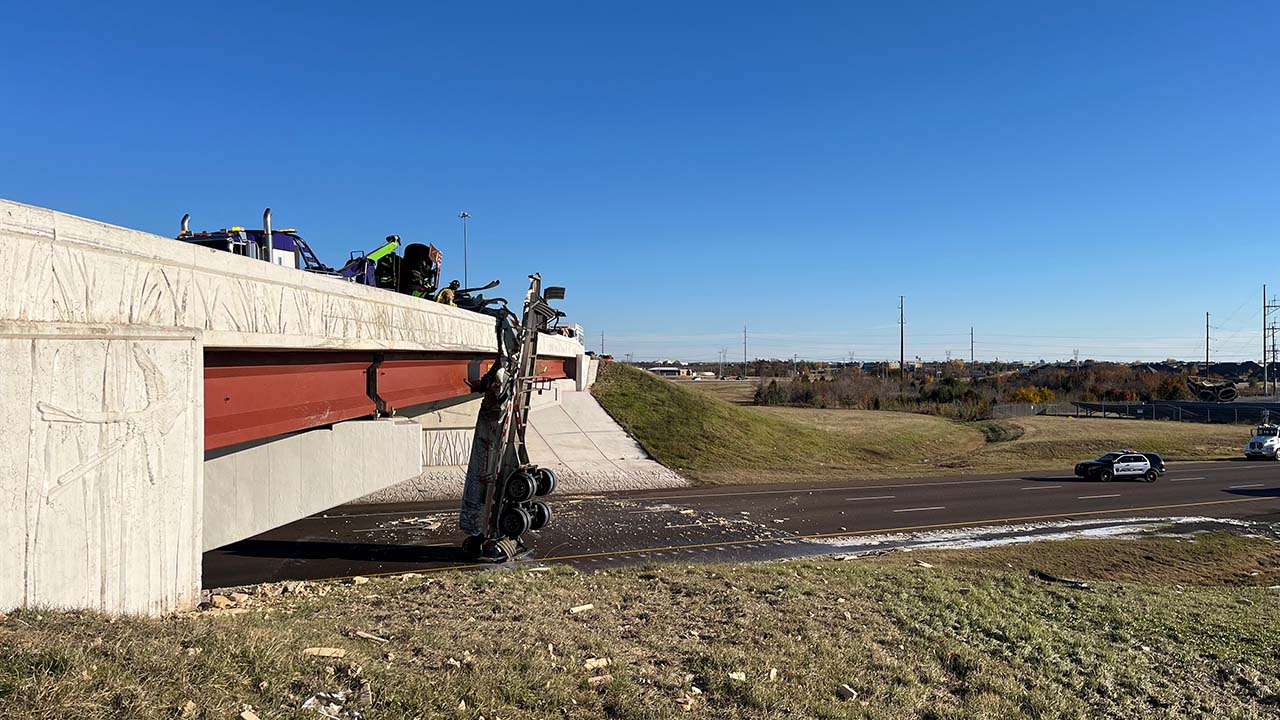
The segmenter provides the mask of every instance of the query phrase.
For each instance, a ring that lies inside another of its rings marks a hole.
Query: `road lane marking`
[[[688,548],[711,547],[722,551],[729,546],[737,546],[760,542],[775,542],[809,540],[916,531],[941,528],[970,527],[1002,523],[1014,523],[1123,513],[1269,501],[1275,501],[1270,497],[1249,497],[1206,501],[1037,515],[936,523],[897,527],[807,534],[762,540],[731,540],[675,546],[604,551],[537,558],[519,559],[510,564],[525,564],[575,560],[592,557],[636,555]],[[363,577],[389,577],[412,573],[422,573],[494,567],[493,563],[467,563],[451,565],[416,568],[378,573],[362,573]],[[312,578],[309,581],[350,580],[354,575]]]
[[[1109,498],[1120,497],[1120,494],[1105,494],[1101,495],[1096,495],[1078,496],[1077,499],[1096,499]]]
[[[1027,478],[1002,478],[998,479],[987,479],[874,485],[863,484],[854,486],[816,487],[776,490],[744,491],[689,494],[649,495],[632,497],[628,499],[643,500],[692,499],[703,498],[785,494],[790,495],[798,495],[842,491],[842,492],[875,489],[891,489],[909,487],[924,487],[954,485],[981,484],[1022,481]]]
[[[1019,488],[1022,490],[1031,490],[1052,489],[1064,487],[1061,485],[1043,485],[1039,486],[1031,486]]]
[[[892,511],[895,513],[925,511],[940,510],[945,509],[945,506],[932,506],[928,507],[922,507],[912,508],[896,509]]]
[[[1184,477],[1182,478],[1168,478],[1167,480],[1170,482],[1190,481],[1195,480],[1203,480],[1207,478],[1203,477]]]
[[[1246,484],[1234,485],[1228,486],[1228,489],[1236,489],[1251,488],[1262,487],[1266,484],[1260,482],[1258,483]]]
[[[893,495],[885,495],[883,496],[866,496],[848,497],[844,499],[847,501],[868,500],[891,499],[897,497]]]

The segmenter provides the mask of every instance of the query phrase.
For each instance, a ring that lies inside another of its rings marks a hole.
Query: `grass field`
[[[1090,419],[1041,416],[975,423],[962,423],[933,416],[900,412],[739,406],[704,391],[715,383],[674,383],[630,367],[605,364],[593,392],[607,410],[632,433],[654,458],[695,480],[708,483],[734,483],[797,480],[876,478],[958,473],[991,473],[1018,470],[1065,470],[1078,461],[1124,446],[1161,453],[1172,461],[1237,458],[1248,431],[1238,426],[1106,419]]]
[[[1280,633],[1280,592],[1255,585],[1275,581],[1280,552],[1269,540],[1204,535],[1194,542],[1173,539],[1068,541],[976,551],[913,553],[859,561],[812,561],[747,565],[654,566],[582,574],[572,571],[448,572],[413,578],[376,578],[365,584],[309,584],[299,592],[240,600],[242,614],[200,613],[163,619],[107,618],[88,612],[20,611],[0,620],[0,708],[11,718],[234,718],[248,706],[261,719],[318,717],[298,708],[317,692],[346,692],[345,706],[372,720],[423,718],[806,718],[941,719],[969,717],[1255,718],[1275,715],[1280,698],[1276,638]],[[1031,578],[1031,567],[1090,580],[1088,591]],[[336,648],[344,657],[306,656],[305,648]]]

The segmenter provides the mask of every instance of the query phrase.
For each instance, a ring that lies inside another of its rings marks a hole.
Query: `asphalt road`
[[[531,535],[534,552],[524,563],[566,562],[587,568],[646,561],[728,561],[773,559],[839,552],[839,542],[872,535],[916,533],[968,527],[1047,525],[1066,522],[1115,523],[1127,518],[1198,517],[1280,520],[1280,463],[1238,461],[1173,465],[1164,477],[1152,484],[1135,481],[1088,482],[1061,472],[811,484],[710,487],[551,498],[555,517],[545,530]],[[399,505],[345,506],[204,554],[204,583],[207,588],[297,579],[313,579],[472,567],[457,550],[456,501]]]

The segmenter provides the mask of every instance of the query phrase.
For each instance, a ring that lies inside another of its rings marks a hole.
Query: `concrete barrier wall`
[[[421,426],[408,419],[389,418],[338,423],[330,428],[305,431],[204,462],[204,550],[220,547],[358,498],[385,486],[418,476],[422,466]]]

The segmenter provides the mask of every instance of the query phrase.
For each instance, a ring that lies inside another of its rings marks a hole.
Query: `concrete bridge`
[[[33,605],[99,609],[106,612],[159,613],[198,602],[202,552],[407,481],[421,488],[438,465],[440,482],[455,482],[469,447],[475,404],[468,381],[479,377],[495,352],[494,320],[488,316],[23,204],[0,200],[0,574],[0,609]],[[548,389],[536,403],[545,407],[587,387],[594,369],[580,342],[557,334],[539,337],[540,368]]]

